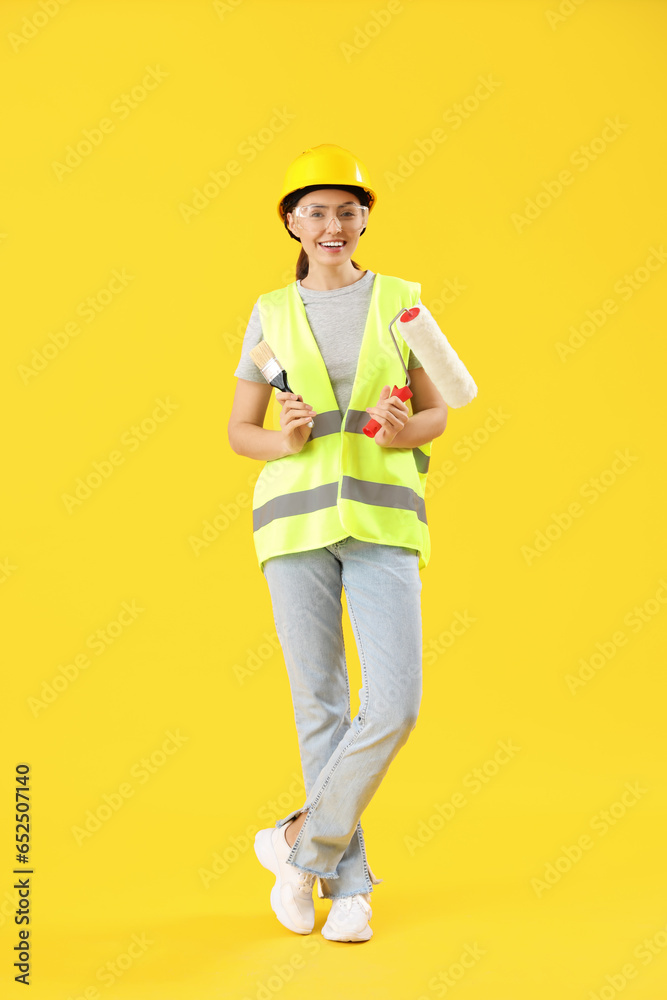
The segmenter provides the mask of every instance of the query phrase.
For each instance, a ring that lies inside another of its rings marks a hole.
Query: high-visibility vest
[[[316,412],[311,433],[300,452],[266,462],[257,479],[253,495],[253,537],[260,570],[269,557],[323,547],[348,536],[362,540],[416,549],[419,555],[419,570],[427,565],[430,555],[430,539],[425,508],[424,494],[432,442],[405,448],[380,446],[361,430],[371,417],[365,407],[377,405],[383,385],[405,385],[405,373],[387,327],[400,310],[418,304],[421,284],[376,273],[349,406],[342,416],[323,359],[312,332],[296,282],[258,297],[263,336],[287,373],[289,384]],[[407,368],[410,347],[396,330],[395,338]]]

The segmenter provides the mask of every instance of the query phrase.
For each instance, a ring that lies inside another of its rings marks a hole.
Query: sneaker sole
[[[372,930],[369,925],[361,931],[345,936],[336,937],[326,932],[326,925],[322,929],[321,934],[328,940],[344,942],[361,942],[369,940],[374,935]]]
[[[292,932],[302,934],[310,934],[314,926],[308,929],[294,924],[283,906],[280,893],[281,887],[280,881],[279,864],[271,839],[271,830],[261,830],[256,835],[254,842],[254,849],[260,864],[275,875],[276,880],[270,894],[270,901],[272,909],[280,923]]]

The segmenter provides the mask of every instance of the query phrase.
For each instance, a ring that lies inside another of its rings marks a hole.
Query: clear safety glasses
[[[341,228],[349,232],[355,232],[364,228],[367,224],[369,210],[368,207],[350,203],[332,207],[311,204],[298,206],[294,209],[297,224],[306,230],[313,232],[320,232],[329,225],[332,217],[336,218]]]

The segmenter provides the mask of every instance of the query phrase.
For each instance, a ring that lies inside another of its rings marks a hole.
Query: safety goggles
[[[294,209],[297,224],[306,230],[313,232],[319,232],[328,227],[332,217],[336,218],[341,228],[349,232],[361,231],[367,224],[369,207],[356,204],[344,204],[333,207],[309,204],[298,206]]]

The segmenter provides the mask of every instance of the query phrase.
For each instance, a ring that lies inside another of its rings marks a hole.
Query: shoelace
[[[362,894],[355,894],[355,895],[340,897],[334,899],[334,904],[338,909],[342,909],[348,912],[350,911],[355,902],[359,904],[367,915],[371,912],[371,908],[364,895]]]
[[[306,894],[312,894],[312,889],[316,875],[305,872],[299,872],[297,876],[297,890]]]

